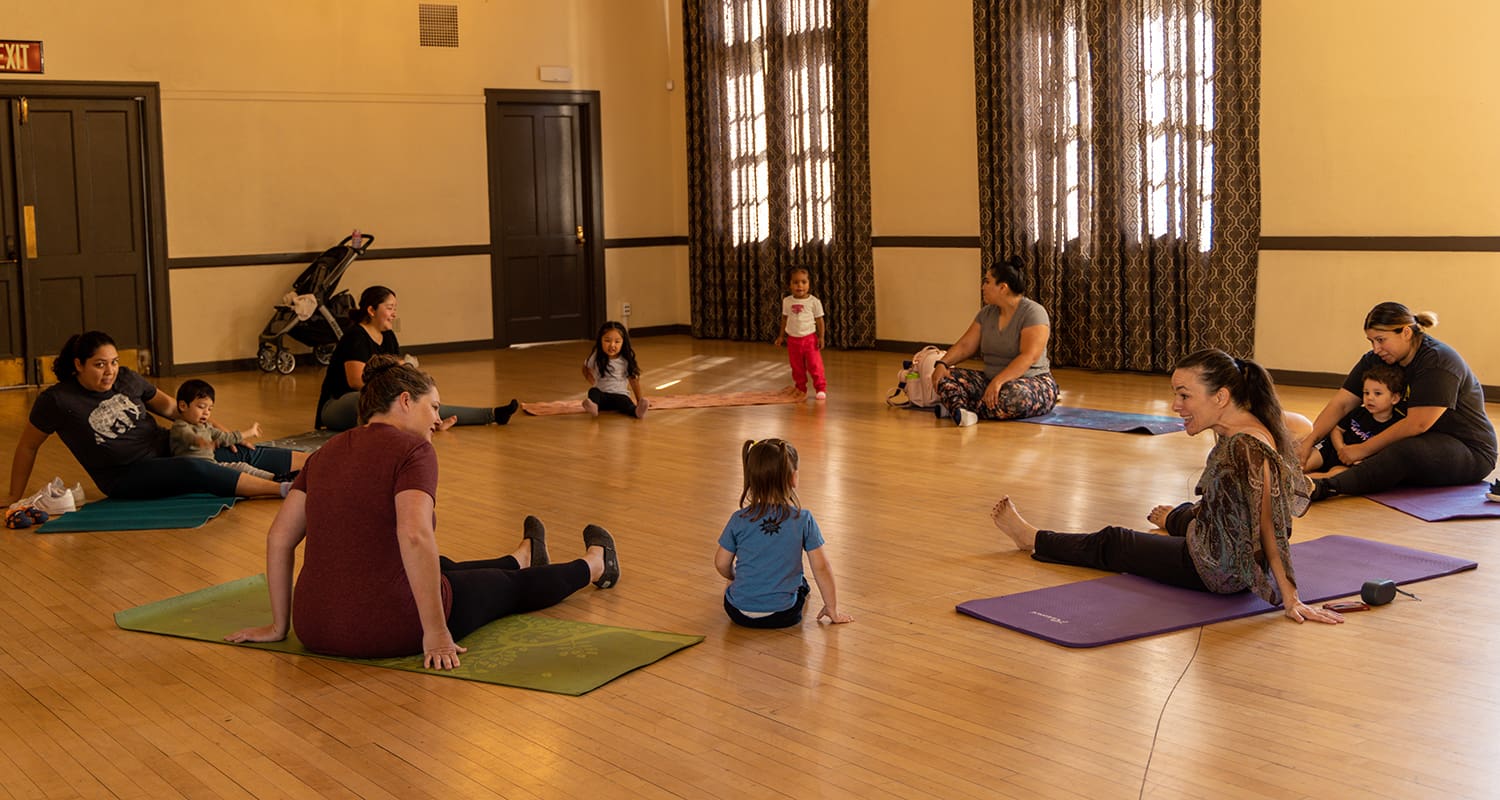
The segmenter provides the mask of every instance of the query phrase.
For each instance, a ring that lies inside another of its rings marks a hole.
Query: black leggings
[[[458,562],[440,556],[440,570],[450,583],[452,602],[447,624],[454,639],[458,640],[488,623],[508,615],[551,607],[588,584],[590,580],[590,569],[587,561],[580,559],[565,563],[521,569],[514,557],[509,555],[496,559]]]
[[[1110,526],[1093,533],[1061,533],[1050,531],[1038,531],[1032,556],[1037,561],[1080,566],[1117,573],[1129,573],[1161,583],[1199,591],[1208,591],[1191,558],[1186,538],[1182,535],[1164,536],[1136,531],[1116,526]],[[1179,515],[1177,519],[1169,518],[1169,527],[1180,521],[1185,533],[1187,515]]]
[[[632,417],[636,415],[638,409],[628,394],[607,393],[603,392],[596,387],[591,387],[588,392],[588,398],[598,406],[601,411],[615,411]]]
[[[724,608],[731,621],[738,625],[751,628],[772,629],[791,627],[801,622],[805,601],[810,591],[810,587],[804,579],[798,591],[797,597],[792,607],[761,617],[749,617],[731,604],[726,593],[724,600]]]
[[[214,460],[181,456],[146,458],[130,464],[90,472],[91,477],[106,496],[119,499],[147,499],[194,493],[207,493],[222,497],[235,497],[241,472],[215,462],[243,462],[272,473],[282,480],[291,470],[291,450],[275,447],[260,447],[248,448],[241,446],[232,452],[227,448],[216,448]]]
[[[1448,434],[1429,431],[1420,435],[1395,442],[1356,465],[1322,481],[1341,494],[1361,495],[1383,491],[1399,485],[1428,486],[1447,486],[1474,483],[1484,479],[1495,466],[1495,455],[1480,455],[1472,450],[1461,440]]]

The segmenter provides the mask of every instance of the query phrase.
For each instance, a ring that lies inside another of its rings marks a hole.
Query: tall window
[[[1141,204],[1120,209],[1133,229],[1147,235],[1195,242],[1201,252],[1210,249],[1212,224],[1214,93],[1213,34],[1210,20],[1202,9],[1163,8],[1146,3],[1136,24],[1140,48],[1116,66],[1138,72],[1118,122],[1127,141],[1140,142],[1140,153],[1115,165],[1124,172],[1116,177],[1121,183],[1140,187]],[[1056,53],[1054,58],[1035,62],[1051,67],[1037,76],[1039,85],[1048,85],[1050,76],[1061,91],[1036,93],[1026,99],[1027,171],[1034,187],[1027,227],[1034,239],[1043,240],[1043,222],[1055,209],[1062,212],[1057,224],[1059,247],[1075,239],[1086,253],[1092,246],[1092,226],[1081,225],[1080,217],[1100,175],[1099,155],[1094,147],[1096,102],[1092,75],[1100,66],[1092,62],[1094,32],[1083,15],[1068,15],[1060,29],[1040,28],[1032,30],[1030,46],[1038,56]]]
[[[827,59],[775,58],[775,53],[822,53],[832,32],[827,0],[723,0],[720,10],[727,69],[723,76],[728,118],[728,155],[730,163],[733,239],[737,244],[764,241],[771,237],[772,193],[782,192],[788,207],[788,236],[793,246],[833,240],[833,162],[832,65]],[[787,157],[780,175],[772,175],[768,129],[768,95],[784,115],[780,120]]]
[[[868,0],[683,0],[683,9],[690,294],[694,336],[756,340],[774,337],[780,317],[766,309],[779,309],[789,267],[809,268],[824,306],[828,343],[835,347],[869,347],[875,340],[870,221],[868,130]]]

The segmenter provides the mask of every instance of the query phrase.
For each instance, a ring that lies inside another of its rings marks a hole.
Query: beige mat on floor
[[[801,402],[807,398],[792,385],[777,391],[767,391],[647,396],[649,411],[688,408],[744,406]],[[525,413],[536,416],[542,416],[586,413],[582,407],[581,400],[570,400],[522,403],[521,408]]]

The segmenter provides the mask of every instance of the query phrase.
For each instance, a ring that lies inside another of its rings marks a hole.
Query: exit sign
[[[43,66],[42,41],[10,40],[0,40],[0,73],[31,73],[40,74],[44,72]]]

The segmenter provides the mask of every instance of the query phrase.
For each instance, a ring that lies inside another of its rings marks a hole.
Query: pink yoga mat
[[[1167,586],[1134,575],[1114,575],[1107,577],[962,603],[956,609],[961,613],[1068,647],[1091,647],[1268,612],[1274,608],[1250,592],[1222,595]],[[1334,598],[1357,595],[1366,580],[1389,579],[1401,584],[1438,577],[1476,568],[1477,562],[1354,537],[1332,535],[1293,545],[1292,549],[1300,599],[1309,604]]]

